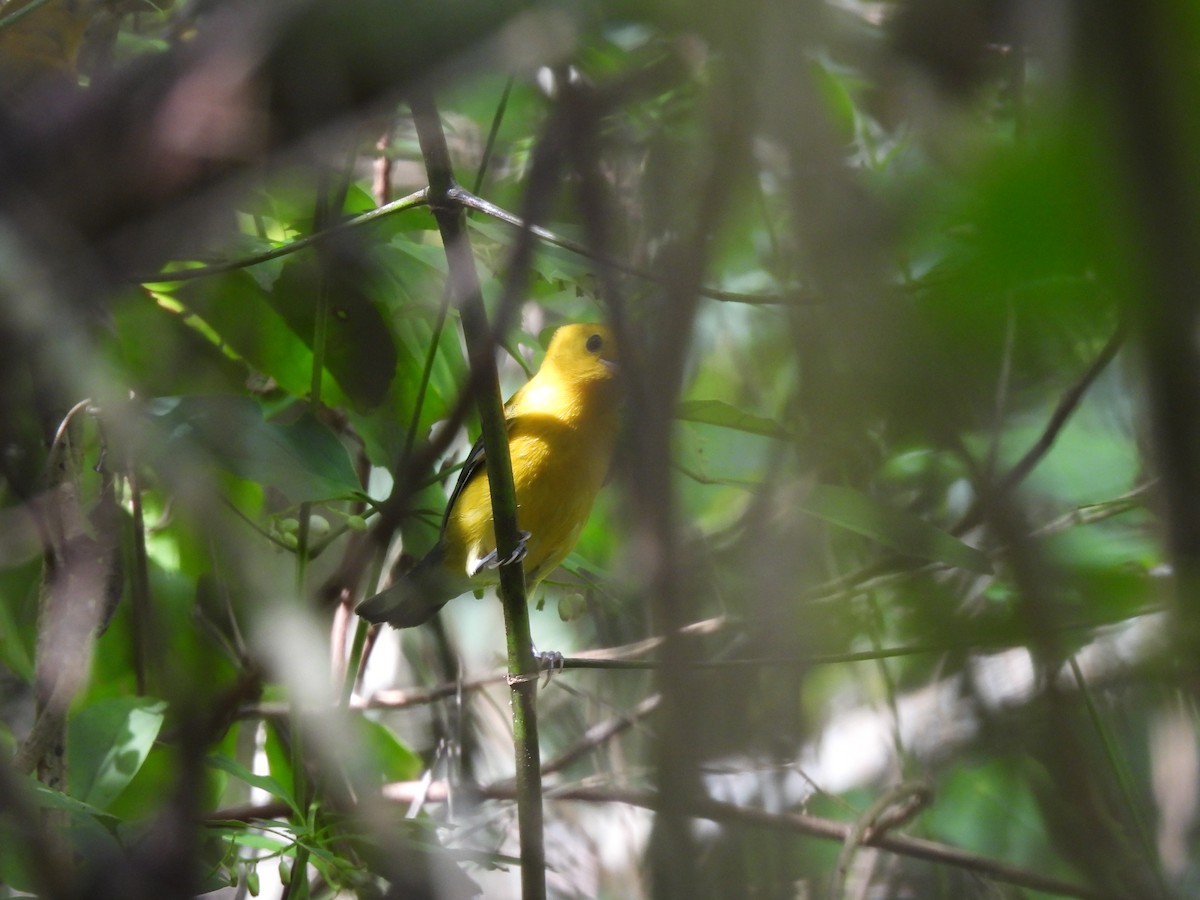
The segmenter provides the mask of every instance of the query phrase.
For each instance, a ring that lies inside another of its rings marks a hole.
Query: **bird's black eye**
[[[586,341],[586,349],[592,353],[598,353],[603,345],[603,338],[598,334],[591,334]]]

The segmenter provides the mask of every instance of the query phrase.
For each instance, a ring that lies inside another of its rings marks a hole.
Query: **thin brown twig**
[[[1108,896],[1085,886],[1070,883],[943,843],[910,836],[883,832],[867,836],[862,843],[902,855],[960,868],[1005,883],[1083,900],[1112,900]],[[690,802],[690,813],[695,817],[720,822],[734,822],[793,832],[844,843],[854,825],[801,813],[773,813],[703,797]],[[595,803],[623,803],[656,811],[660,804],[655,792],[626,788],[584,788],[555,790],[553,800]],[[508,799],[508,790],[485,787],[480,793],[489,799]]]
[[[915,784],[905,783],[896,785],[880,794],[857,819],[848,832],[836,863],[829,895],[834,900],[843,896],[847,876],[854,857],[860,847],[868,845],[871,840],[905,824],[931,804],[933,798],[932,787],[925,782]]]
[[[1109,896],[1086,886],[1074,884],[941,842],[876,829],[873,833],[863,835],[862,845],[876,847],[896,854],[962,869],[998,882],[1080,900],[1112,900]],[[687,812],[693,817],[721,823],[734,823],[799,834],[844,844],[854,831],[855,824],[799,813],[774,813],[704,797],[689,799]],[[580,802],[598,804],[619,803],[655,811],[659,809],[659,798],[653,791],[616,787],[564,787],[555,789],[548,797],[556,802]],[[282,801],[218,809],[207,817],[209,823],[262,821],[284,818],[289,810]],[[427,803],[443,802],[450,792],[446,782],[405,782],[384,785],[383,798],[396,803],[410,804],[419,790]],[[512,785],[501,783],[478,788],[476,796],[482,799],[509,801],[515,797]]]
[[[372,223],[386,216],[429,204],[428,187],[379,207],[257,254],[232,260],[170,271],[132,276],[129,281],[140,284],[165,284],[200,279],[262,264],[308,248],[336,234]],[[446,197],[461,206],[484,214],[503,223],[528,232],[542,241],[595,262],[600,262],[620,272],[654,283],[664,284],[664,276],[657,273],[596,252],[585,244],[565,237],[541,225],[525,225],[527,220],[457,185]],[[704,285],[699,290],[700,295],[717,301],[769,306],[815,303],[820,299],[810,295],[802,295],[798,287],[774,294],[732,291]]]
[[[1018,638],[990,637],[982,635],[972,640],[959,640],[952,643],[911,644],[871,650],[824,654],[748,657],[713,660],[695,660],[690,665],[696,669],[805,668],[821,665],[834,665],[929,654],[939,654],[967,649],[1000,651],[1022,643]],[[383,689],[366,698],[354,698],[348,708],[355,710],[385,709],[398,710],[424,706],[449,698],[505,683],[510,676],[504,670],[420,689]],[[626,656],[632,646],[648,653],[650,640],[623,647],[589,651],[555,662],[555,669],[572,670],[618,670],[637,671],[654,670],[662,667],[661,661],[632,659]],[[260,703],[240,710],[239,718],[277,718],[286,714],[286,703]],[[1064,632],[1087,631],[1117,624],[1108,620],[1064,622],[1058,629]],[[1143,609],[1139,614],[1154,613],[1155,609]]]
[[[609,267],[614,270],[656,284],[667,284],[667,277],[658,273],[626,262],[618,258],[596,250],[583,243],[559,235],[551,230],[534,224],[529,229],[532,234],[547,243]],[[793,304],[807,302],[817,302],[817,298],[809,296],[801,299],[796,291],[777,294],[761,294],[724,290],[709,286],[700,286],[698,290],[699,295],[717,301],[769,306]],[[466,207],[476,210],[513,227],[524,228],[525,224],[521,218],[486,200],[460,187],[456,199]]]
[[[258,265],[300,251],[348,230],[366,225],[397,212],[428,205],[428,187],[415,192],[392,202],[336,223],[260,253],[238,259],[183,269],[131,276],[128,280],[136,284],[166,284],[200,279]]]
[[[559,772],[587,754],[599,748],[652,714],[660,705],[661,695],[656,693],[644,699],[628,712],[591,726],[577,742],[543,765],[542,772],[544,776]]]

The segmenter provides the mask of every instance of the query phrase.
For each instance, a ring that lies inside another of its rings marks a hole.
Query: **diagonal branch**
[[[1051,449],[1065,426],[1091,386],[1112,361],[1123,345],[1125,338],[1125,327],[1118,327],[1089,367],[1062,395],[1040,436],[1016,464],[997,482],[991,493],[995,495],[1007,494],[1021,483],[1036,467]],[[984,502],[981,498],[975,502],[950,532],[956,535],[961,535],[980,522],[983,514]]]

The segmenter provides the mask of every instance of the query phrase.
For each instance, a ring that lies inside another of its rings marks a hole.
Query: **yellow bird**
[[[571,552],[587,520],[595,498],[607,477],[618,427],[617,353],[611,330],[600,324],[571,324],[556,330],[541,366],[533,378],[515,393],[505,406],[509,444],[516,495],[518,524],[524,535],[517,557],[524,559],[527,584],[531,591]],[[408,573],[388,589],[361,602],[355,611],[368,621],[403,628],[425,623],[450,599],[498,581],[498,559],[482,439],[472,449],[448,501],[438,544]]]

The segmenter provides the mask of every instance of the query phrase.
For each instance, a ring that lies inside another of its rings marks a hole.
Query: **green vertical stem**
[[[410,103],[429,180],[429,196],[447,256],[451,296],[459,306],[471,364],[472,386],[479,409],[498,556],[503,560],[512,557],[519,543],[515,494],[506,426],[494,356],[494,349],[462,207],[452,200],[456,185],[438,111],[430,96],[418,93]],[[533,655],[523,568],[519,561],[499,566],[500,588],[506,628],[513,723],[523,900],[537,900],[546,896],[541,780],[536,711],[537,669]]]

